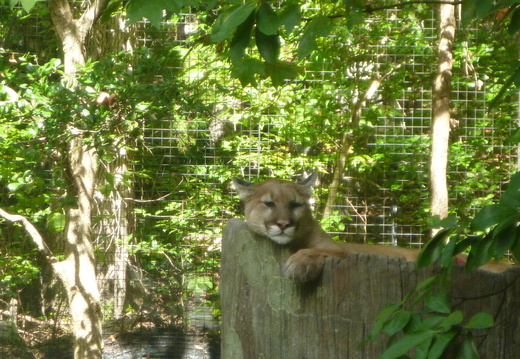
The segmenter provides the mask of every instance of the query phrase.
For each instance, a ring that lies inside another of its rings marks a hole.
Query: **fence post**
[[[371,330],[375,317],[386,304],[398,302],[418,282],[434,273],[434,268],[417,271],[414,265],[403,260],[374,255],[354,254],[343,260],[329,257],[322,277],[318,282],[304,285],[297,285],[281,276],[281,267],[290,254],[287,248],[278,246],[269,240],[250,233],[242,220],[231,219],[224,230],[221,269],[222,339],[222,359],[320,359],[377,358],[382,352],[385,344],[383,338],[360,347],[361,343]],[[481,310],[495,315],[497,326],[476,340],[483,358],[516,358],[520,349],[520,280],[520,267],[501,274],[494,274],[478,270],[466,275],[458,267],[455,272],[452,293],[455,300],[468,317]]]

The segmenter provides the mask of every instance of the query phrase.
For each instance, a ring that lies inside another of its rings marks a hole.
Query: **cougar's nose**
[[[290,221],[286,220],[277,220],[276,223],[279,228],[283,231],[284,230],[288,227],[290,226]]]

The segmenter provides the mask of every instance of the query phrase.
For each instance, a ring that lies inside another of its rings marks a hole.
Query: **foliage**
[[[102,166],[108,167],[120,147],[127,149],[133,166],[123,179],[135,194],[136,234],[129,243],[129,254],[146,278],[147,291],[156,293],[154,306],[176,318],[182,315],[181,299],[195,293],[218,293],[219,238],[224,219],[238,215],[237,200],[228,182],[233,176],[294,178],[306,170],[320,169],[321,186],[316,191],[317,207],[327,195],[330,178],[344,133],[353,140],[342,191],[345,195],[326,228],[341,240],[347,239],[344,230],[362,215],[368,224],[381,218],[381,208],[394,206],[399,210],[391,220],[402,226],[426,224],[428,213],[426,166],[430,142],[422,119],[431,117],[428,90],[436,60],[431,34],[425,25],[430,9],[425,5],[404,8],[390,23],[373,2],[371,9],[361,7],[361,2],[311,4],[294,1],[277,4],[261,1],[219,3],[218,2],[168,2],[167,20],[185,6],[195,6],[200,23],[189,47],[174,45],[167,39],[157,40],[169,51],[161,54],[157,48],[137,48],[133,54],[120,53],[97,62],[89,62],[78,80],[81,85],[73,92],[62,86],[60,60],[42,62],[25,55],[15,65],[3,57],[0,71],[1,101],[8,101],[10,89],[21,97],[0,107],[0,207],[29,216],[59,253],[63,204],[75,202],[65,195],[63,156],[69,124],[85,132],[89,144],[97,149]],[[470,1],[465,1],[464,12],[467,19],[475,14],[483,24],[478,34],[461,31],[466,40],[456,45],[454,78],[464,87],[477,89],[481,81],[487,88],[485,99],[477,95],[454,102],[459,126],[452,131],[450,166],[451,212],[463,219],[460,229],[447,222],[441,238],[450,238],[450,245],[441,249],[438,236],[427,246],[420,262],[425,265],[437,260],[448,269],[454,252],[470,250],[470,267],[513,247],[519,241],[502,237],[514,230],[512,209],[500,202],[476,217],[486,234],[469,235],[468,209],[484,207],[502,190],[500,183],[510,169],[509,154],[497,140],[509,135],[517,96],[508,85],[508,73],[515,69],[517,51],[492,15],[497,11],[476,3],[473,14]],[[452,308],[443,286],[446,278],[440,277],[434,282],[421,284],[407,300],[428,302],[427,312],[413,312],[404,302],[384,311],[372,335],[383,331],[395,339],[386,355],[402,355],[415,346],[439,354],[458,336],[464,338],[462,350],[472,353],[471,328],[490,326],[489,317],[464,318]],[[10,297],[37,274],[36,257],[26,243],[11,241],[8,248],[2,248],[2,282],[22,274],[21,282],[9,282]],[[157,28],[163,19],[163,2],[134,0],[124,3],[131,22],[147,16]],[[361,123],[355,128],[349,124],[352,107],[374,79],[383,80],[377,98],[365,106]],[[106,172],[106,184],[98,189],[102,198],[115,190],[115,178]],[[495,105],[493,118],[482,113],[497,93],[509,101]],[[95,101],[102,92],[117,96],[114,106],[101,106]],[[23,238],[18,229],[2,227],[2,235]],[[378,233],[361,233],[368,243],[383,240]],[[360,197],[366,213],[349,203],[349,197]],[[491,44],[487,41],[490,27],[498,34]],[[469,119],[471,111],[481,111],[474,124]],[[461,70],[468,64],[476,68],[469,75]],[[188,54],[197,58],[197,63],[183,62]],[[419,60],[431,66],[416,70]],[[504,217],[491,217],[499,207]],[[122,2],[113,1],[110,9],[117,9]],[[172,64],[183,69],[169,72]],[[487,238],[497,243],[488,247]]]
[[[458,225],[455,216],[430,222],[436,227],[445,227],[427,243],[421,251],[417,261],[417,268],[423,268],[437,263],[441,269],[440,273],[421,282],[407,294],[401,303],[389,305],[379,313],[369,339],[373,339],[382,332],[389,336],[389,346],[381,358],[399,358],[414,350],[416,358],[440,358],[448,352],[456,352],[458,358],[480,358],[473,339],[472,330],[491,329],[494,324],[494,319],[490,314],[483,312],[476,313],[472,318],[465,318],[460,310],[454,310],[450,296],[446,289],[449,285],[451,278],[451,271],[460,255],[469,252],[465,266],[466,270],[470,271],[487,263],[491,260],[500,261],[508,251],[520,259],[520,226],[520,171],[512,176],[506,191],[502,195],[497,203],[488,205],[479,210],[471,222]],[[414,309],[421,308],[421,303],[425,309]]]

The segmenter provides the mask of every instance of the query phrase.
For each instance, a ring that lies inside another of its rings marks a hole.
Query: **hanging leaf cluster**
[[[299,5],[291,4],[278,11],[273,8],[267,1],[251,1],[244,4],[233,6],[220,14],[212,28],[211,41],[215,43],[226,41],[229,43],[229,58],[233,66],[233,75],[241,81],[242,85],[255,84],[255,76],[270,77],[275,86],[281,85],[285,79],[296,77],[299,71],[297,66],[290,62],[280,60],[281,39],[280,32],[284,29],[287,36],[301,23],[301,10]],[[251,47],[253,42],[261,58],[250,54],[246,51]]]

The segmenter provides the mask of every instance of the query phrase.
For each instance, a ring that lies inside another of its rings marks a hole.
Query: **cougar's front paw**
[[[325,256],[322,254],[311,249],[301,249],[290,257],[285,264],[284,273],[286,277],[296,282],[302,283],[312,281],[322,274],[325,261]]]

